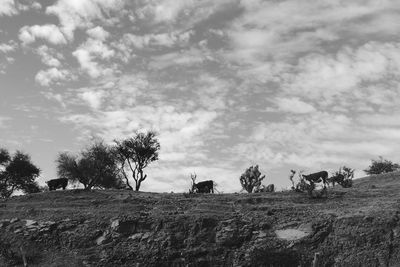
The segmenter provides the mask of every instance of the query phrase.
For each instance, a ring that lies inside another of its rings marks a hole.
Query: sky
[[[356,176],[364,176],[363,170],[379,155],[396,162],[400,161],[400,22],[400,2],[395,0],[342,0],[308,1],[286,0],[50,0],[0,0],[0,146],[13,151],[18,149],[30,154],[34,163],[41,168],[40,183],[57,177],[55,159],[62,150],[77,153],[93,141],[100,138],[111,144],[113,140],[133,136],[136,131],[157,130],[161,146],[160,159],[148,168],[148,178],[142,185],[142,191],[167,192],[184,192],[190,187],[190,173],[196,173],[198,181],[212,179],[218,184],[217,189],[222,192],[237,192],[241,189],[239,178],[246,168],[257,164],[265,175],[264,184],[274,183],[278,189],[288,188],[290,169],[302,170],[306,173],[326,170],[330,173],[345,165],[356,169]]]

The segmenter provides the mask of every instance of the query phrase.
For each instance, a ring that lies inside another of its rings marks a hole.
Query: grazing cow
[[[193,187],[193,192],[204,193],[214,193],[214,182],[211,180],[206,180],[208,181],[204,181],[194,184]]]
[[[192,184],[192,188],[190,191],[190,192],[195,193],[214,193],[214,184],[213,180],[202,181],[197,183],[195,183],[197,176],[196,174],[191,174]]]
[[[307,175],[302,175],[303,178],[308,181],[312,184],[321,182],[322,181],[325,187],[326,184],[328,179],[328,172],[324,171],[319,171],[321,172],[314,173]]]
[[[332,183],[333,187],[335,187],[335,183],[337,183],[341,185],[344,181],[345,180],[345,176],[344,175],[339,173],[340,174],[335,175],[328,179],[328,183]]]
[[[60,178],[58,179],[53,179],[46,182],[48,186],[50,191],[55,190],[59,188],[63,188],[63,190],[65,190],[68,184],[68,179],[66,178]]]

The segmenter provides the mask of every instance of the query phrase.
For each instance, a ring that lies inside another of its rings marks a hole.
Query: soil
[[[123,190],[99,190],[91,191],[77,190],[55,191],[14,197],[0,202],[0,266],[23,266],[24,258],[29,266],[312,266],[313,257],[318,257],[317,266],[400,266],[400,172],[363,178],[355,180],[352,188],[335,187],[328,190],[328,198],[310,199],[307,194],[289,191],[270,193],[238,194],[187,194],[134,192]]]

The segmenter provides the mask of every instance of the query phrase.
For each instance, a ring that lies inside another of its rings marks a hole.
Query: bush
[[[352,187],[353,182],[352,180],[354,176],[354,172],[355,170],[345,166],[343,166],[337,171],[332,174],[332,177],[329,178],[329,182],[333,184],[331,185],[335,186],[335,183],[337,183],[343,187],[346,188]]]
[[[250,193],[257,191],[258,191],[261,185],[261,181],[265,178],[265,175],[261,176],[261,173],[258,168],[258,165],[254,166],[252,166],[247,169],[241,176],[240,178],[240,182],[242,186],[243,189]]]
[[[400,165],[391,161],[384,159],[381,157],[380,156],[378,160],[371,160],[371,165],[367,168],[369,169],[364,170],[368,175],[372,175],[384,173],[388,173],[393,172],[399,170],[400,166]]]
[[[30,156],[22,152],[18,151],[11,157],[9,153],[6,149],[0,149],[0,198],[7,198],[11,196],[14,192],[18,190],[23,192],[27,194],[32,193],[36,193],[40,191],[39,187],[36,180],[40,173],[40,169],[34,165],[31,161]]]
[[[116,157],[111,147],[105,145],[102,141],[96,142],[81,152],[79,156],[69,154],[65,152],[60,154],[57,159],[57,172],[59,177],[66,178],[73,182],[77,182],[82,183],[85,189],[90,189],[94,187],[103,188],[120,188],[124,186],[119,175],[119,170]]]

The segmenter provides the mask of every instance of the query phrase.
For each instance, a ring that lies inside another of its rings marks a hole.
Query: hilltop
[[[244,194],[215,194],[193,195],[168,193],[164,194],[115,190],[100,190],[90,191],[76,190],[56,191],[13,197],[0,203],[0,266],[21,266],[23,253],[30,266],[310,266],[315,254],[319,252],[321,266],[397,266],[400,262],[400,172],[363,178],[355,180],[353,188],[345,189],[337,187],[330,189],[328,199],[309,199],[306,194],[287,192]]]

